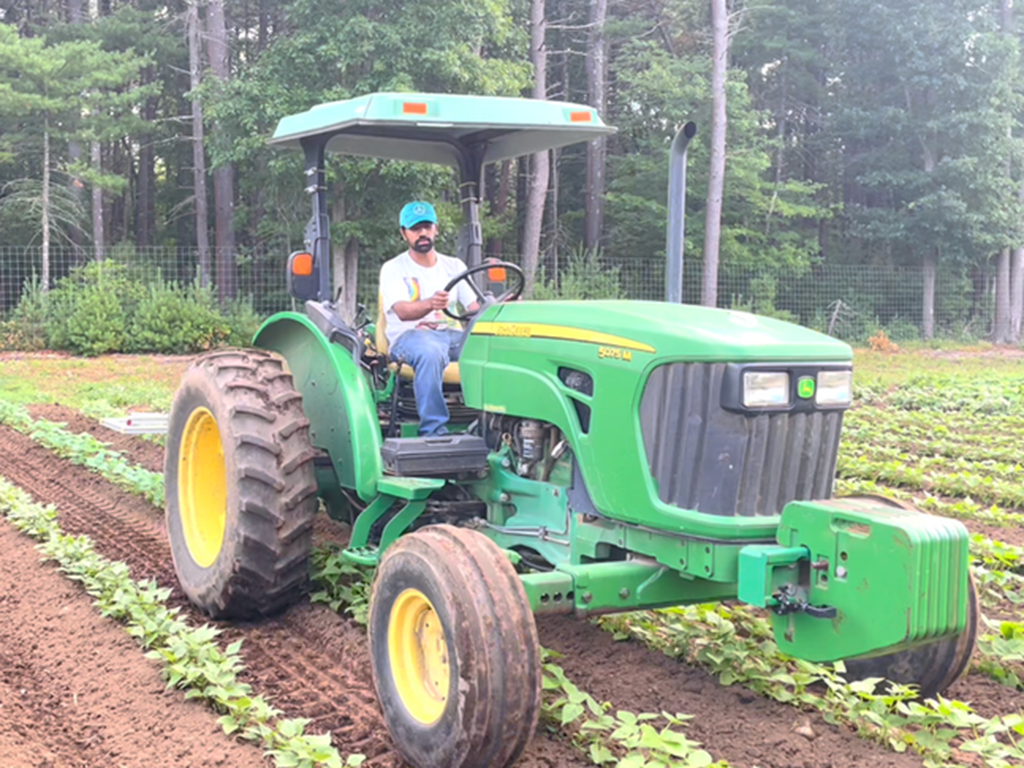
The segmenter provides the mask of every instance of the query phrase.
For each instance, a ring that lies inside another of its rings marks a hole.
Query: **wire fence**
[[[850,341],[863,341],[881,329],[895,342],[921,337],[924,280],[921,268],[847,265],[819,265],[800,270],[736,269],[725,265],[719,272],[718,305],[787,319]],[[662,302],[666,294],[664,258],[603,259],[593,256],[543,260],[538,278],[539,296],[590,299],[614,297]],[[266,250],[220,252],[212,248],[207,263],[208,283],[219,300],[243,300],[262,317],[295,306],[285,287],[286,253]],[[995,282],[994,270],[983,267],[941,268],[935,291],[935,337],[970,340],[988,337],[992,328]],[[45,261],[41,247],[0,246],[0,319],[10,316],[25,293],[47,276],[50,287],[57,287],[75,270],[94,262],[96,254],[88,248],[51,247]],[[104,257],[125,266],[133,279],[146,285],[162,281],[184,286],[200,280],[199,257],[196,248],[154,247],[107,247]],[[375,309],[380,257],[363,257],[358,269],[358,299]],[[684,266],[684,303],[700,303],[702,262],[690,259]]]

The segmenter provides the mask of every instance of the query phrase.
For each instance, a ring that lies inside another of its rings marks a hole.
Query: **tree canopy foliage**
[[[42,189],[49,184],[47,224],[53,239],[88,246],[98,232],[109,246],[196,245],[192,102],[198,99],[207,128],[203,142],[209,170],[229,167],[235,266],[255,252],[286,253],[301,243],[309,210],[300,156],[270,149],[265,142],[279,119],[317,104],[383,90],[529,95],[533,87],[527,0],[263,0],[225,0],[229,77],[206,77],[196,90],[190,85],[186,10],[197,5],[201,23],[210,24],[205,0],[0,1],[0,244],[19,245],[40,240]],[[818,264],[910,265],[969,271],[1024,243],[1020,190],[1023,186],[1021,45],[1008,0],[729,0],[728,132],[719,253],[721,269],[809,269]],[[602,206],[588,205],[587,147],[571,147],[554,153],[540,249],[549,280],[552,259],[592,242],[596,220],[600,254],[628,271],[631,262],[664,256],[669,148],[676,129],[690,119],[700,127],[690,151],[685,257],[700,260],[708,185],[712,42],[709,3],[692,0],[608,0],[595,17],[595,0],[546,0],[547,97],[606,106],[604,119],[619,130],[603,144]],[[446,248],[451,253],[461,217],[456,179],[450,169],[358,158],[332,158],[328,170],[334,245],[370,269],[398,250],[396,211],[412,196],[439,202]],[[530,163],[521,161],[488,170],[484,204],[487,247],[515,259],[523,239]],[[600,18],[603,34],[593,34],[592,18]],[[594,60],[608,70],[595,77]]]

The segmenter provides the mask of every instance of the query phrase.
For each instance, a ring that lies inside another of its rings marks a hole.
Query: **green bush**
[[[263,319],[254,309],[251,298],[232,301],[227,307],[225,314],[229,332],[225,343],[229,346],[237,346],[246,347],[251,345],[254,336],[262,323]]]
[[[750,298],[739,295],[734,295],[731,301],[730,308],[736,310],[743,311],[762,316],[775,318],[789,322],[799,323],[799,318],[791,312],[776,307],[778,280],[774,275],[763,274],[753,278],[749,281]]]
[[[38,275],[34,274],[29,278],[25,279],[19,303],[10,314],[9,318],[0,325],[0,349],[6,350],[38,351],[46,348],[47,310],[47,298],[41,289]]]
[[[155,352],[165,354],[182,354],[209,349],[221,343],[229,336],[230,330],[228,323],[215,307],[212,296],[208,290],[196,285],[184,289],[176,285],[165,283],[161,280],[149,286],[147,295],[139,304],[131,323],[131,330],[127,340],[127,350],[133,352]]]
[[[66,337],[66,349],[79,355],[92,356],[108,353],[123,351],[125,343],[126,319],[124,310],[117,295],[98,286],[91,286],[83,291],[77,298],[72,313],[67,317],[63,332]]]
[[[77,268],[61,279],[47,297],[47,346],[52,349],[93,355],[116,351],[124,351],[125,335],[139,302],[145,297],[147,290],[140,277],[125,265],[109,260],[88,263]]]
[[[547,278],[545,270],[540,270],[532,298],[540,300],[562,299],[569,300],[621,299],[625,297],[620,278],[620,266],[610,267],[602,262],[596,249],[587,250],[580,247],[571,254],[567,267],[562,272],[560,279]]]

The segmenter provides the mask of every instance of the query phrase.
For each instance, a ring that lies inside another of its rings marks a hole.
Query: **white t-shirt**
[[[401,334],[422,324],[435,324],[439,327],[459,327],[458,323],[439,310],[434,310],[418,320],[402,321],[392,309],[396,303],[404,301],[416,301],[428,298],[445,287],[452,278],[465,270],[466,266],[462,260],[437,253],[437,261],[433,267],[420,266],[407,251],[384,263],[380,272],[380,294],[381,306],[386,310],[386,333],[389,345],[393,345]],[[456,300],[466,309],[478,298],[466,281],[461,281],[455,288],[449,299],[449,309],[455,311]]]

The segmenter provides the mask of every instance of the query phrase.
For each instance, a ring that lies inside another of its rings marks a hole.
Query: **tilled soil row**
[[[846,766],[906,768],[923,764],[918,757],[891,753],[813,715],[767,700],[739,687],[723,687],[703,670],[680,663],[632,642],[615,642],[612,636],[585,622],[559,617],[546,617],[539,622],[542,644],[564,655],[559,662],[576,683],[599,699],[635,712],[680,712],[695,716],[687,731],[715,756],[739,768],[820,768]],[[369,659],[362,629],[325,608],[303,603],[277,618],[250,625],[224,626],[226,640],[242,639],[248,680],[289,715],[312,718],[311,732],[331,731],[340,751],[368,754],[372,765],[399,765],[380,719],[369,673]],[[82,469],[73,466],[15,432],[0,427],[0,474],[34,494],[40,501],[57,504],[65,531],[90,534],[104,555],[129,562],[134,578],[150,578],[175,589],[171,600],[202,622],[177,589],[160,510]],[[69,431],[87,431],[156,472],[162,465],[162,448],[150,442],[115,433],[74,411],[56,406],[34,407],[32,416],[67,422]],[[589,764],[563,740],[540,733],[518,765],[531,768]],[[991,700],[993,714],[1015,710],[1019,700],[1013,692],[972,675],[950,693],[966,701]],[[793,729],[808,724],[815,738],[797,732]]]
[[[168,605],[179,607],[192,623],[212,623],[222,629],[224,641],[244,640],[241,653],[247,671],[242,677],[288,716],[310,718],[307,733],[331,732],[333,742],[342,754],[363,753],[369,758],[366,765],[396,768],[402,764],[387,735],[373,692],[368,651],[363,629],[326,608],[302,602],[280,616],[252,624],[213,623],[191,606],[178,587],[162,521],[162,512],[138,496],[126,493],[94,474],[61,459],[26,436],[0,426],[0,475],[31,494],[40,503],[57,505],[61,530],[72,535],[89,535],[100,555],[127,563],[134,579],[150,579],[173,590]],[[559,768],[589,764],[571,745],[558,737],[541,734],[519,763],[528,768]]]
[[[258,745],[235,743],[223,737],[211,711],[199,702],[185,700],[179,692],[166,692],[157,663],[141,655],[134,639],[98,613],[87,596],[52,566],[41,566],[32,541],[8,525],[0,524],[0,583],[5,587],[0,597],[0,709],[4,725],[0,732],[0,764],[6,768],[151,768],[155,766],[180,766],[184,768],[255,768],[269,765]]]

